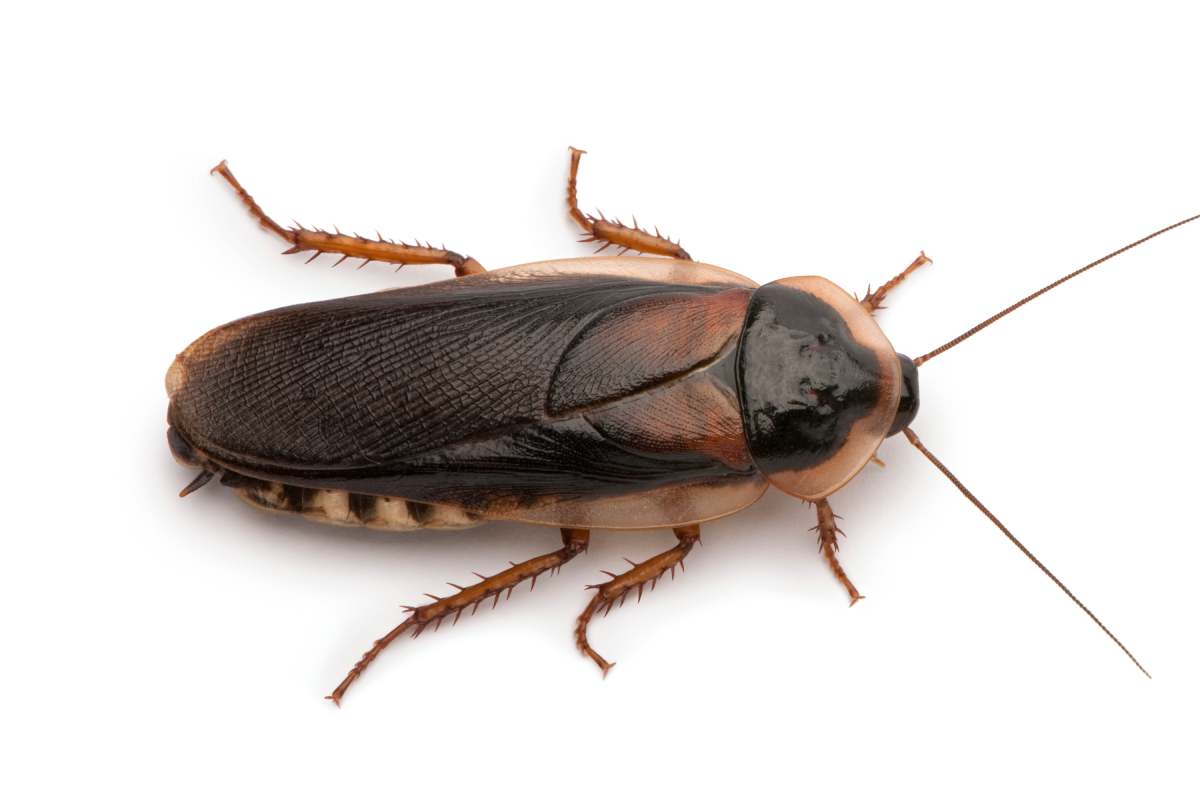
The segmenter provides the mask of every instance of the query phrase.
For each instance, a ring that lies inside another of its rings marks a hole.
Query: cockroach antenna
[[[913,364],[918,367],[938,355],[952,348],[1016,310],[1055,288],[1105,262],[1165,233],[1194,221],[1200,218],[1200,214],[1182,220],[1154,232],[1120,248],[1072,272],[1027,296],[946,343],[925,354],[913,359]]]
[[[1012,543],[1049,578],[1116,644],[1147,678],[1151,676],[1129,649],[1100,621],[1098,617],[1013,534],[939,459],[930,452],[910,428],[904,428],[903,432],[911,444],[921,452],[961,493],[1001,530]]]
[[[913,431],[906,427],[903,431],[908,440],[974,505],[1001,530],[1008,539],[1070,598],[1080,609],[1084,611],[1149,679],[1150,674],[1116,636],[1026,547],[1003,524],[997,517],[963,485],[948,468],[927,449]],[[1064,276],[1018,301],[941,346],[913,360],[913,364],[918,367],[938,355],[952,348],[1016,310],[1053,289],[1105,262],[1167,232],[1199,219],[1200,215],[1194,215],[1156,231],[1116,250]]]

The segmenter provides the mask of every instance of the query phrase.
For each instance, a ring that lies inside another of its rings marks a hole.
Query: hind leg
[[[535,584],[538,576],[548,571],[555,571],[588,548],[589,530],[564,528],[561,532],[563,548],[513,565],[508,569],[489,577],[476,574],[482,580],[465,588],[452,584],[458,591],[444,599],[429,594],[433,602],[417,607],[408,607],[410,614],[407,619],[378,640],[374,644],[351,669],[344,679],[327,698],[339,705],[347,689],[384,649],[403,634],[410,631],[414,639],[431,624],[437,629],[445,618],[453,615],[453,624],[468,607],[474,612],[485,599],[493,598],[493,608],[499,600],[500,594],[506,592],[510,595],[514,587],[528,578]]]
[[[653,234],[639,228],[635,216],[632,227],[626,226],[618,220],[609,220],[602,214],[594,216],[580,212],[577,200],[577,173],[581,156],[586,152],[572,147],[571,152],[570,171],[567,187],[567,202],[569,214],[580,226],[584,234],[583,242],[603,242],[597,253],[613,245],[621,248],[620,253],[632,250],[643,253],[666,256],[683,260],[692,260],[690,255],[678,243],[662,236],[657,231]]]
[[[309,262],[322,254],[336,254],[341,256],[334,266],[349,258],[363,259],[362,266],[372,261],[380,261],[402,266],[412,264],[444,264],[453,266],[458,277],[486,271],[475,259],[445,249],[387,241],[379,234],[375,240],[359,236],[308,229],[301,226],[285,228],[268,216],[234,176],[224,160],[211,171],[218,174],[230,184],[250,213],[262,227],[275,234],[292,246],[283,253],[313,252]]]

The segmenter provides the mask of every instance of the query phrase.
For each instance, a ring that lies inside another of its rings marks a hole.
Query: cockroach
[[[575,645],[606,674],[612,665],[588,643],[589,620],[679,569],[699,538],[701,524],[740,511],[773,486],[814,506],[819,550],[854,605],[862,596],[837,560],[839,524],[828,499],[872,461],[885,438],[901,433],[1116,643],[1143,673],[1137,658],[924,445],[911,428],[919,407],[918,368],[1044,293],[1147,240],[1200,218],[1191,216],[1098,259],[1019,301],[917,359],[897,354],[873,317],[887,296],[928,260],[923,252],[895,277],[858,299],[821,276],[783,278],[762,286],[727,269],[695,261],[676,240],[578,208],[576,179],[583,151],[571,148],[566,194],[569,216],[600,249],[591,257],[539,262],[488,271],[475,259],[441,247],[278,224],[262,210],[223,162],[212,170],[229,184],[259,224],[289,245],[285,252],[383,263],[452,265],[456,277],[435,283],[277,309],[219,326],[188,346],[167,370],[168,444],[177,461],[200,470],[181,497],[215,478],[253,506],[329,523],[396,530],[465,528],[491,520],[513,520],[561,529],[562,547],[513,566],[417,607],[367,651],[328,697],[336,703],[380,652],[405,632],[415,637],[547,573],[553,573],[587,549],[591,529],[673,529],[675,546],[597,584],[574,629]]]

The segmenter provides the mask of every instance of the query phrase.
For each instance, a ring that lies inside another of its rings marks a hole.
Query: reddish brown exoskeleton
[[[820,549],[853,603],[862,598],[836,556],[839,527],[828,498],[865,468],[885,438],[901,432],[1094,620],[1101,624],[922,444],[910,427],[919,407],[917,367],[1057,285],[1196,216],[1158,231],[1051,284],[926,355],[911,360],[895,351],[873,317],[888,293],[928,260],[922,252],[905,270],[860,301],[822,277],[789,277],[761,286],[729,270],[696,262],[676,241],[578,208],[576,178],[582,151],[572,149],[567,194],[569,215],[599,248],[619,247],[619,255],[534,263],[488,271],[474,259],[443,248],[280,225],[265,214],[222,162],[213,170],[230,184],[260,224],[298,251],[393,264],[449,264],[458,277],[429,285],[289,307],[241,319],[208,332],[179,355],[167,374],[169,443],[178,461],[201,469],[183,495],[216,477],[253,505],[331,523],[398,529],[467,527],[500,518],[560,528],[562,547],[520,563],[415,609],[367,652],[330,696],[335,702],[383,648],[404,633],[419,634],[558,568],[586,550],[591,529],[674,529],[677,545],[602,582],[575,625],[576,644],[606,673],[611,666],[587,641],[591,617],[681,568],[706,522],[744,509],[772,485],[815,506]]]

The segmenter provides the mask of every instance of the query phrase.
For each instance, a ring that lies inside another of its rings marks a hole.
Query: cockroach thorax
[[[868,309],[842,289],[822,277],[787,278],[760,287],[751,299],[739,345],[739,388],[744,427],[750,452],[758,469],[778,488],[801,499],[818,500],[841,488],[869,462],[894,423],[901,399],[902,363]]]

